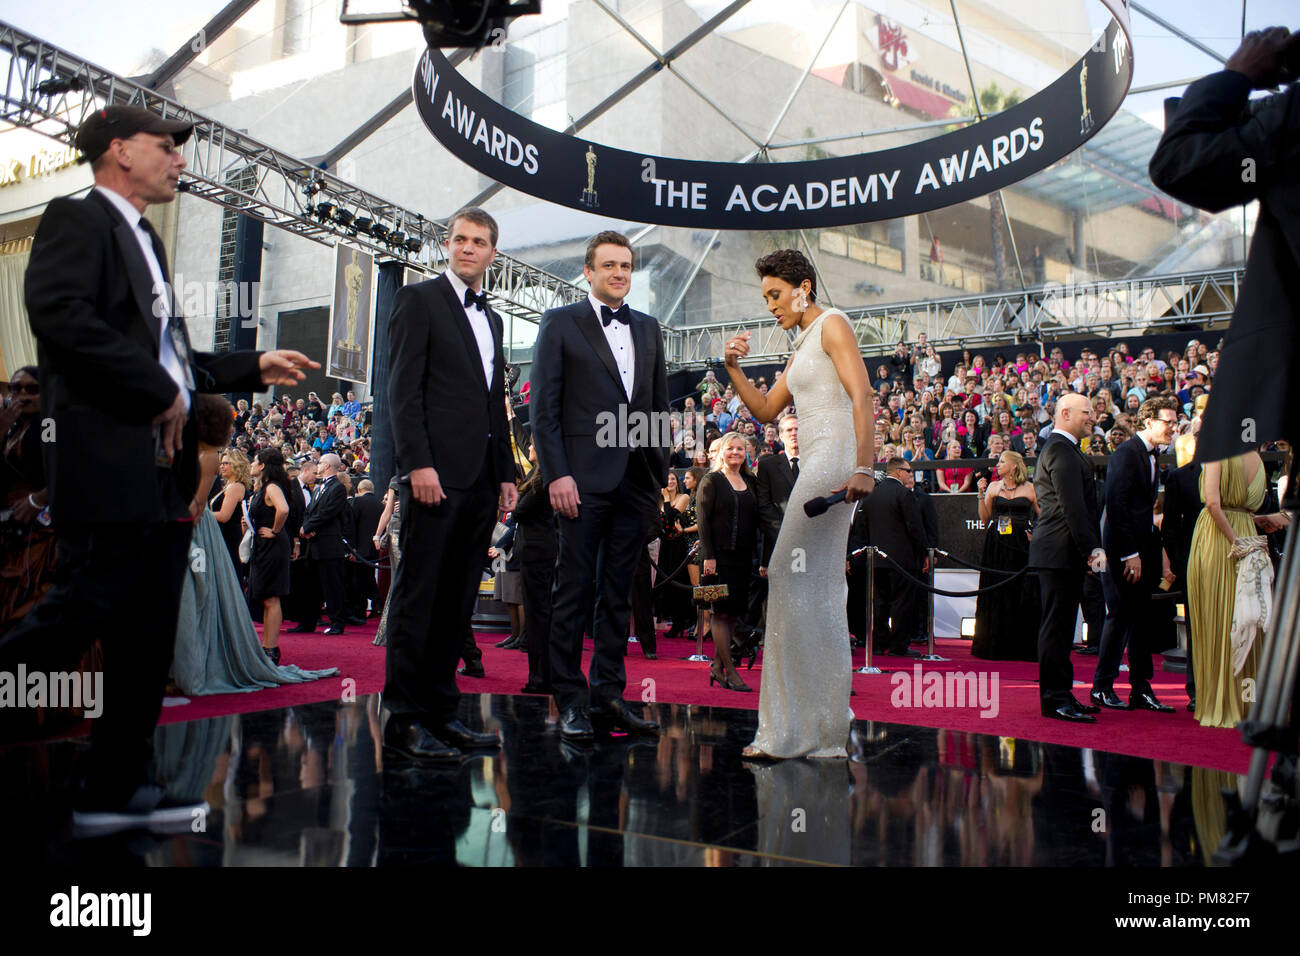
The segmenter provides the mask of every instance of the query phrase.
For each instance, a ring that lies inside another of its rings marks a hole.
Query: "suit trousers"
[[[367,615],[367,601],[376,611],[381,607],[378,598],[375,568],[361,561],[346,562],[348,593],[347,616],[364,619]],[[377,560],[373,555],[369,560]]]
[[[1073,700],[1073,668],[1070,655],[1072,649],[1074,630],[1082,593],[1085,574],[1084,570],[1054,569],[1038,569],[1040,584],[1042,613],[1038,641],[1040,699],[1043,707],[1058,707]]]
[[[455,717],[459,698],[455,672],[469,632],[485,555],[497,514],[498,488],[493,481],[491,463],[485,458],[478,477],[469,489],[444,489],[446,497],[439,505],[422,505],[413,498],[409,482],[400,484],[401,552],[389,597],[388,642],[383,703],[392,717],[422,720],[435,725]]]
[[[538,553],[526,550],[521,556],[521,563],[524,603],[524,614],[530,681],[546,685],[550,683],[550,665],[549,642],[551,623],[551,604],[554,579],[555,555],[549,549]],[[530,528],[529,534],[542,533]]]
[[[873,616],[873,652],[881,653],[887,650],[895,653],[906,651],[915,632],[916,586],[899,572],[891,567],[883,568],[877,566],[874,573]],[[914,576],[920,576],[920,569],[909,569]]]
[[[314,601],[303,614],[305,622],[314,626],[317,622],[322,603],[332,626],[342,628],[347,616],[345,612],[347,593],[346,558],[318,558],[312,557],[309,562],[319,589],[313,593]]]
[[[643,653],[657,653],[656,640],[657,636],[654,625],[653,600],[654,595],[649,552],[643,542],[634,572],[630,597],[630,601],[634,632],[640,642]],[[651,532],[647,531],[647,540]],[[665,587],[672,586],[666,583]]]
[[[58,566],[53,587],[33,610],[0,641],[0,670],[12,672],[23,662],[29,672],[73,671],[86,648],[98,637],[103,643],[104,713],[92,722],[90,750],[83,773],[86,808],[117,808],[140,786],[150,782],[153,732],[159,716],[175,643],[181,589],[188,565],[193,523],[180,521],[133,524],[66,525],[58,530]]]
[[[1149,691],[1153,670],[1150,640],[1154,623],[1151,612],[1152,572],[1149,556],[1144,556],[1144,576],[1137,584],[1130,584],[1122,579],[1123,562],[1117,562],[1116,569],[1122,574],[1119,578],[1109,569],[1100,575],[1107,610],[1094,679],[1094,690],[1111,689],[1120,672],[1119,668],[1126,647],[1128,654],[1131,694],[1138,694]]]
[[[553,693],[561,712],[573,706],[601,705],[622,697],[626,682],[625,667],[632,576],[645,545],[650,524],[658,507],[658,491],[640,455],[632,454],[620,485],[608,493],[581,492],[582,501],[575,519],[557,515],[558,555],[552,595],[550,646]],[[581,673],[582,633],[594,606],[593,649],[589,679]]]

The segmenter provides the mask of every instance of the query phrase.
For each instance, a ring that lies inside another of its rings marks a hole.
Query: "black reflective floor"
[[[503,749],[449,768],[420,766],[382,753],[375,697],[177,724],[156,731],[160,770],[174,797],[205,797],[213,809],[204,831],[166,839],[126,835],[91,841],[70,841],[60,800],[48,797],[70,779],[82,740],[16,747],[0,752],[7,838],[37,864],[85,866],[356,866],[433,864],[549,866],[769,865],[938,866],[1202,866],[1204,846],[1217,846],[1225,822],[1219,791],[1238,779],[1225,772],[999,737],[890,724],[857,723],[852,760],[748,764],[739,759],[758,718],[753,711],[660,704],[652,708],[665,729],[659,738],[607,737],[583,748],[561,742],[552,703],[541,697],[465,695],[461,713],[470,726],[501,729]]]

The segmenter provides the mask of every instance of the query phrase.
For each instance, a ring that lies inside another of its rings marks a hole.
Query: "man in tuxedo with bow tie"
[[[1100,518],[1092,466],[1079,448],[1080,440],[1093,431],[1092,405],[1084,395],[1072,392],[1057,402],[1054,427],[1044,445],[1035,471],[1035,486],[1040,512],[1030,543],[1028,566],[1039,574],[1042,612],[1038,644],[1040,701],[1042,716],[1069,721],[1094,723],[1098,706],[1081,704],[1073,695],[1073,669],[1069,654],[1086,571],[1105,571],[1107,560],[1099,535]]]
[[[626,641],[633,573],[658,507],[659,489],[666,485],[671,441],[664,351],[658,321],[625,305],[634,265],[630,240],[615,232],[601,232],[587,244],[584,272],[592,290],[585,301],[545,313],[539,328],[530,382],[535,449],[558,525],[558,556],[553,592],[550,648],[554,697],[561,714],[561,734],[570,741],[585,741],[594,736],[593,722],[637,733],[655,733],[659,725],[632,712],[624,701]],[[581,671],[582,632],[595,601],[594,650],[588,679]]]
[[[319,480],[311,502],[306,509],[299,534],[306,544],[308,570],[319,590],[313,590],[314,605],[306,610],[307,621],[299,621],[299,630],[314,631],[322,600],[330,621],[325,635],[343,635],[346,617],[345,608],[347,592],[345,572],[347,551],[344,543],[346,520],[349,515],[346,489],[336,476],[342,468],[341,459],[332,452],[321,456],[318,468]]]
[[[384,745],[420,760],[456,760],[464,750],[499,746],[497,734],[474,731],[459,720],[456,669],[465,636],[469,631],[483,563],[498,512],[513,510],[518,496],[505,407],[505,366],[502,322],[489,306],[481,282],[496,254],[498,223],[484,210],[470,206],[455,213],[449,221],[449,267],[440,277],[401,288],[395,298],[390,331],[390,410],[399,479],[402,546],[390,593],[384,705],[388,713]]]
[[[1137,418],[1138,434],[1121,444],[1107,461],[1106,504],[1102,517],[1101,537],[1109,568],[1101,576],[1107,611],[1090,700],[1096,705],[1113,709],[1138,709],[1169,713],[1174,709],[1159,702],[1150,685],[1153,669],[1149,640],[1152,635],[1151,600],[1166,567],[1159,531],[1154,527],[1153,516],[1158,489],[1156,457],[1161,446],[1171,444],[1178,419],[1178,399],[1166,396],[1149,398],[1141,404]],[[1131,690],[1129,702],[1122,701],[1112,688],[1127,646]]]
[[[174,645],[182,583],[189,564],[194,499],[199,472],[194,392],[260,391],[271,385],[295,385],[320,364],[295,351],[205,353],[193,351],[171,287],[164,244],[143,214],[148,205],[172,201],[185,161],[179,149],[193,130],[189,123],[163,118],[141,107],[111,105],[94,113],[79,128],[75,141],[96,182],[85,198],[61,197],[49,202],[38,228],[25,278],[25,299],[39,358],[43,415],[51,429],[44,450],[60,562],[55,584],[36,608],[0,642],[0,670],[69,671],[96,637],[103,641],[107,702],[91,733],[91,746],[73,802],[75,833],[86,836],[134,827],[189,829],[207,804],[172,804],[150,776],[152,743]]]

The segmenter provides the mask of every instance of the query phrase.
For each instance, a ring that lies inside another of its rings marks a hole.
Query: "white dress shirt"
[[[490,389],[494,373],[495,347],[490,322],[486,314],[477,304],[468,307],[464,306],[465,291],[469,288],[464,281],[449,268],[445,274],[451,283],[456,296],[463,309],[478,346],[482,363],[486,386]]]
[[[626,394],[629,398],[632,394],[634,383],[635,353],[630,324],[612,321],[604,325],[602,315],[602,303],[589,293],[588,300],[598,320],[613,355]]]
[[[101,185],[95,185],[95,189],[112,203],[130,225],[139,245],[151,275],[155,297],[155,307],[161,314],[159,331],[159,361],[178,386],[188,413],[191,403],[190,388],[181,359],[176,353],[168,326],[171,320],[168,295],[160,294],[164,287],[164,275],[155,253],[151,237],[141,225],[142,215],[127,199],[116,192]]]

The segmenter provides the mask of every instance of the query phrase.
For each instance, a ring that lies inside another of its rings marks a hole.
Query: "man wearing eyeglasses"
[[[1107,462],[1106,503],[1101,522],[1102,545],[1107,555],[1107,567],[1101,575],[1107,610],[1091,695],[1092,704],[1113,709],[1139,709],[1171,714],[1173,708],[1159,702],[1149,683],[1153,674],[1150,640],[1152,636],[1151,597],[1163,575],[1173,579],[1153,518],[1159,482],[1158,455],[1162,446],[1172,445],[1178,418],[1176,398],[1164,396],[1147,399],[1140,407],[1137,419],[1139,432],[1118,447]],[[1128,650],[1130,697],[1126,703],[1112,690],[1126,646]]]
[[[0,670],[70,671],[93,639],[104,641],[106,706],[94,725],[82,783],[73,798],[75,831],[82,836],[130,828],[191,828],[203,804],[171,805],[148,774],[152,742],[173,649],[182,581],[188,568],[192,519],[188,510],[199,480],[194,392],[249,392],[303,381],[301,369],[321,367],[297,351],[194,353],[171,289],[164,244],[142,213],[150,205],[172,201],[185,161],[178,149],[193,131],[189,123],[159,116],[143,108],[113,105],[93,113],[79,128],[74,142],[91,165],[96,185],[85,198],[60,197],[49,203],[36,233],[25,278],[25,302],[38,351],[43,416],[53,425],[44,456],[59,556],[58,580],[46,596],[0,643]]]

